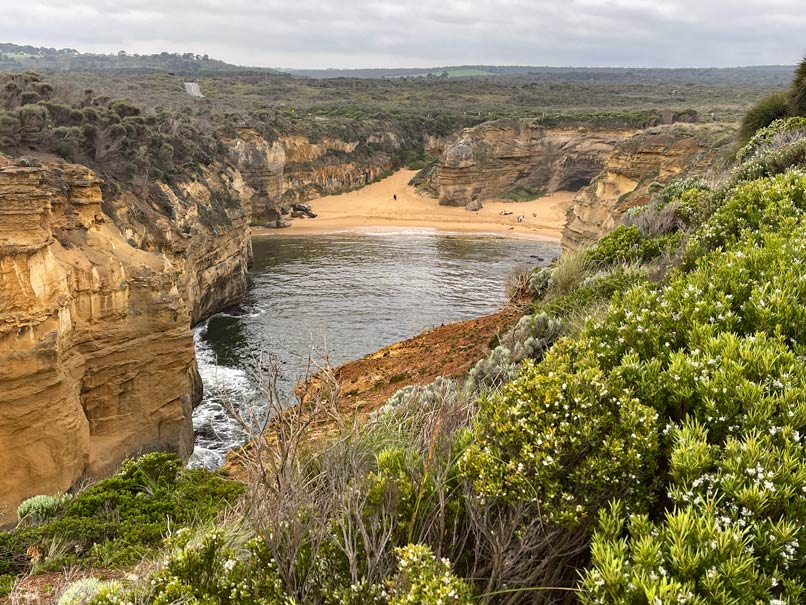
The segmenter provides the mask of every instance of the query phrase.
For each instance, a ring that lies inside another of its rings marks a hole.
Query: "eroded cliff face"
[[[694,176],[703,173],[713,162],[720,152],[719,139],[725,139],[724,127],[709,125],[689,125],[679,124],[651,128],[637,133],[619,144],[605,160],[603,169],[596,179],[576,197],[569,214],[562,241],[563,248],[573,250],[593,243],[616,226],[623,215],[630,208],[647,203],[649,199],[648,188],[653,183],[663,183],[682,175]]]
[[[250,198],[253,220],[260,224],[272,224],[288,213],[292,204],[324,195],[342,192],[365,185],[395,167],[389,151],[400,148],[400,141],[395,133],[383,132],[370,135],[361,140],[346,140],[327,136],[313,142],[302,135],[288,135],[269,141],[253,128],[235,129],[235,136],[223,138],[232,164],[241,173],[253,192]]]
[[[65,490],[82,475],[102,476],[115,468],[124,457],[143,451],[166,450],[188,457],[193,447],[191,412],[199,384],[190,329],[191,316],[183,270],[164,254],[139,249],[105,216],[99,180],[86,167],[71,165],[29,168],[0,164],[0,442],[0,524],[12,520],[20,500],[35,494]]]
[[[251,218],[251,202],[259,195],[237,168],[216,161],[207,167],[199,167],[194,176],[173,184],[151,183],[147,192],[130,191],[104,197],[104,209],[132,246],[142,250],[166,256],[178,273],[177,285],[188,306],[193,324],[234,303],[245,293],[248,286],[248,266],[252,259],[250,222]]]
[[[589,129],[547,129],[534,119],[520,119],[489,122],[463,131],[443,152],[430,184],[438,192],[439,204],[463,206],[474,200],[483,200],[504,196],[514,187],[524,187],[536,192],[551,193],[560,190],[578,190],[589,183],[601,172],[605,160],[619,142],[635,131],[609,131]]]

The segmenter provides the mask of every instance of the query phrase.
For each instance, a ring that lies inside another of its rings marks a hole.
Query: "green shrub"
[[[505,190],[497,195],[498,198],[510,200],[518,202],[527,201],[532,201],[545,195],[545,190],[534,189],[524,185],[513,186]]]
[[[801,166],[806,165],[806,130],[804,130],[804,137],[779,147],[769,148],[758,152],[748,161],[734,169],[732,176],[737,181],[746,181],[781,174],[787,171],[793,166]]]
[[[685,253],[686,262],[690,265],[700,256],[710,250],[736,242],[740,237],[755,238],[760,230],[779,230],[791,225],[802,213],[806,205],[806,195],[803,190],[806,185],[806,175],[797,170],[792,170],[784,174],[739,184],[736,189],[705,224],[694,234],[688,243]]]
[[[538,506],[544,519],[569,525],[583,524],[604,504],[619,495],[630,501],[632,510],[642,510],[652,493],[657,451],[657,414],[630,395],[616,376],[607,376],[598,368],[592,355],[576,349],[572,340],[560,340],[539,365],[526,362],[517,379],[503,387],[500,395],[482,402],[476,438],[463,458],[463,468],[481,496],[509,501],[527,501]]]
[[[499,345],[492,350],[486,357],[478,361],[468,373],[468,388],[475,392],[497,389],[514,378],[516,374],[516,363],[512,361],[512,356],[510,351],[507,347]]]
[[[57,605],[84,605],[94,599],[101,593],[105,591],[114,592],[118,592],[122,591],[122,587],[120,583],[116,581],[102,581],[95,578],[83,578],[72,583],[64,590],[58,600]]]
[[[638,226],[619,225],[610,233],[602,237],[596,245],[588,250],[587,257],[590,263],[601,266],[640,261],[646,262],[667,253],[674,251],[680,243],[682,235],[675,233],[661,235],[651,238],[644,238]]]
[[[645,279],[641,271],[617,265],[615,268],[604,270],[585,278],[576,289],[567,294],[550,299],[545,302],[541,302],[536,305],[537,310],[550,316],[559,317],[570,317],[584,315],[593,305],[609,302],[615,293],[625,291]]]
[[[9,594],[13,589],[16,579],[13,575],[7,574],[0,574],[0,597],[3,597]]]
[[[595,246],[589,250],[588,257],[592,262],[602,264],[611,264],[617,262],[625,262],[635,260],[641,256],[641,244],[642,238],[640,230],[636,227],[620,225],[599,240]]]
[[[773,142],[775,138],[779,137],[783,134],[792,131],[806,131],[806,117],[789,117],[775,120],[767,126],[756,131],[754,131],[753,135],[737,153],[736,158],[738,162],[744,162],[748,160],[761,149]]]
[[[533,270],[529,277],[529,290],[534,300],[539,299],[547,292],[551,289],[552,283],[553,267],[543,267]]]
[[[548,349],[563,333],[565,329],[565,321],[541,312],[523,316],[516,325],[499,338],[499,343],[510,351],[510,358],[515,364],[527,358],[539,360]]]
[[[21,525],[14,530],[0,533],[0,573],[24,573],[33,564],[25,554],[30,547],[42,552],[40,567],[53,568],[76,563],[89,566],[110,566],[131,564],[159,545],[169,526],[184,526],[208,521],[223,507],[233,502],[243,490],[242,485],[201,469],[184,470],[180,459],[173,454],[153,453],[124,463],[118,473],[76,494],[59,507],[57,512],[34,526]]]
[[[449,561],[445,559],[437,559],[427,545],[411,544],[394,550],[398,561],[398,573],[389,601],[389,605],[469,605],[473,602],[469,585],[454,575]]]
[[[797,67],[793,81],[790,90],[790,109],[792,115],[801,116],[806,116],[806,58],[804,58]]]
[[[23,501],[19,506],[17,510],[17,515],[20,520],[33,524],[44,522],[56,515],[68,499],[67,495],[58,495],[54,496],[42,495],[37,495]]]
[[[768,126],[776,120],[789,116],[789,94],[785,91],[781,91],[770,95],[759,101],[748,110],[742,120],[738,136],[740,143],[748,142],[758,130]]]

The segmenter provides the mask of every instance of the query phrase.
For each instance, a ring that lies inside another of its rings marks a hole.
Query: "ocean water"
[[[197,443],[190,465],[214,468],[221,465],[227,451],[243,442],[246,433],[230,412],[234,410],[241,419],[258,422],[265,407],[260,385],[265,382],[265,371],[269,358],[280,370],[279,389],[285,401],[292,402],[293,387],[310,372],[311,362],[322,363],[325,358],[332,367],[357,358],[441,324],[463,320],[494,312],[505,302],[504,283],[506,275],[518,265],[543,266],[560,254],[558,243],[480,235],[456,235],[406,230],[398,232],[296,236],[258,236],[253,239],[255,258],[251,273],[252,285],[246,298],[236,308],[217,314],[195,328],[196,353],[205,391],[203,402],[193,411]]]

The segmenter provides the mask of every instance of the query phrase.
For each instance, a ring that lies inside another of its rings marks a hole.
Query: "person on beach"
[[[395,194],[393,194],[393,200],[396,201],[397,201],[397,195]]]

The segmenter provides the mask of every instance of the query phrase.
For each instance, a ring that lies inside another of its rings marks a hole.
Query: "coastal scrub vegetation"
[[[76,492],[55,496],[35,496],[23,502],[18,509],[19,525],[14,531],[0,532],[0,577],[6,578],[42,571],[61,569],[75,565],[106,568],[133,565],[159,547],[168,527],[189,527],[210,522],[217,512],[229,504],[233,504],[243,491],[243,485],[218,474],[200,470],[183,469],[182,461],[174,454],[154,453],[124,463],[115,475]]]
[[[743,144],[750,140],[757,131],[780,119],[790,117],[806,116],[806,58],[805,56],[796,69],[794,78],[788,90],[780,91],[765,97],[752,106],[744,116],[739,133],[739,141]]]
[[[528,275],[532,300],[527,313],[466,376],[402,389],[360,426],[336,412],[337,387],[323,374],[321,388],[267,424],[265,433],[240,453],[245,486],[213,473],[183,470],[177,459],[156,453],[126,464],[115,476],[68,497],[26,502],[20,527],[0,535],[1,573],[18,574],[31,569],[30,553],[47,546],[47,564],[66,560],[94,565],[125,565],[146,556],[137,581],[94,584],[84,602],[102,605],[130,603],[439,605],[476,603],[527,604],[753,604],[796,605],[806,598],[806,169],[802,149],[806,135],[803,120],[792,116],[757,131],[725,173],[655,188],[651,203],[626,215],[621,225],[594,245]],[[310,431],[324,414],[340,428],[331,440]]]

